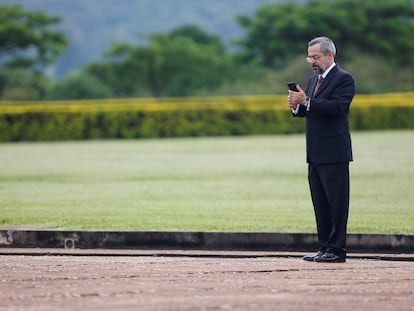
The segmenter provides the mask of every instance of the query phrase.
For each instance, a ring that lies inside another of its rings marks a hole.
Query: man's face
[[[321,74],[328,68],[332,65],[333,61],[333,57],[332,53],[327,53],[329,54],[325,55],[321,52],[320,45],[321,44],[317,44],[310,46],[308,49],[308,57],[312,66],[312,70],[313,70],[315,74]]]

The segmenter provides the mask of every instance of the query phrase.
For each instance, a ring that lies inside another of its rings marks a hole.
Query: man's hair
[[[314,45],[316,44],[320,44],[320,48],[322,53],[325,55],[326,55],[330,52],[332,52],[335,57],[336,53],[336,48],[334,42],[330,39],[326,37],[317,37],[313,39],[308,43],[308,45],[309,47]]]

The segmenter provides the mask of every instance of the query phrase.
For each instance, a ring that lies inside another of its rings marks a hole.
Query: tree
[[[224,45],[219,37],[214,35],[209,34],[204,31],[198,27],[190,25],[184,25],[173,30],[169,33],[168,38],[175,39],[181,37],[189,38],[196,43],[201,45],[213,47],[216,49],[219,54],[225,54],[226,50]]]
[[[257,60],[267,67],[280,68],[288,61],[297,55],[306,53],[306,43],[315,36],[324,35],[332,38],[336,43],[340,52],[337,56],[343,60],[347,60],[355,56],[355,52],[366,52],[383,58],[396,67],[414,65],[414,41],[411,36],[414,31],[414,3],[410,0],[364,0],[313,0],[303,3],[280,3],[261,6],[253,17],[239,16],[238,21],[245,29],[247,34],[245,38],[236,42],[242,49],[239,56],[242,60]]]
[[[42,74],[37,72],[28,72],[22,69],[18,69],[14,68],[12,69],[7,68],[0,70],[0,88],[1,98],[7,100],[33,100],[45,98],[49,82],[48,78]]]
[[[85,73],[77,73],[68,76],[61,80],[56,82],[51,88],[48,93],[48,99],[88,99],[107,98],[112,96],[111,90],[105,85],[100,82],[97,78]]]
[[[62,19],[55,17],[51,17],[44,13],[39,11],[28,11],[19,5],[8,5],[0,4],[0,59],[3,66],[12,67],[29,68],[50,64],[63,50],[67,44],[65,36],[60,32],[49,29],[50,27],[59,23]]]
[[[169,96],[186,96],[201,88],[212,88],[220,86],[225,50],[219,38],[208,34],[193,26],[183,26],[167,34],[154,33],[148,36],[145,44],[135,46],[127,44],[114,44],[106,54],[107,63],[93,64],[87,68],[88,72],[95,74],[108,85],[113,87],[117,96],[134,96],[136,91],[140,89],[147,89],[154,97]]]
[[[47,88],[48,80],[41,72],[43,67],[53,62],[66,46],[67,42],[65,36],[60,32],[51,30],[48,28],[59,23],[61,19],[54,17],[50,17],[42,12],[25,10],[22,6],[16,5],[8,5],[0,4],[0,94],[2,99],[40,99],[45,97]]]

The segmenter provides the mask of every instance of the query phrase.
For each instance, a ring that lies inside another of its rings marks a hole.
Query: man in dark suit
[[[306,117],[306,145],[308,168],[308,178],[316,221],[319,245],[319,250],[315,255],[303,257],[305,261],[326,262],[346,262],[346,238],[349,207],[349,162],[353,160],[348,118],[350,105],[355,93],[354,81],[351,75],[339,67],[335,62],[336,49],[334,43],[327,37],[317,37],[309,42],[307,62],[311,63],[314,74],[309,81],[304,92],[301,87],[297,85],[297,91],[289,91],[288,104],[294,117]]]

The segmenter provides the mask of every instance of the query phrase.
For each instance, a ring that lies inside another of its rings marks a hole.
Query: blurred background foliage
[[[102,56],[100,60],[85,64],[78,70],[59,78],[47,75],[47,68],[53,64],[68,46],[69,40],[59,28],[61,16],[51,16],[42,11],[30,10],[21,5],[0,4],[0,98],[4,100],[34,100],[57,99],[108,98],[265,94],[286,94],[285,81],[294,80],[304,86],[312,72],[305,61],[307,42],[315,36],[326,35],[335,41],[338,49],[337,62],[355,76],[358,94],[413,91],[414,81],[414,0],[312,0],[307,1],[281,1],[259,5],[252,14],[236,16],[233,21],[243,28],[243,35],[231,42],[224,42],[221,37],[193,24],[180,25],[169,31],[137,36],[135,42],[114,42]]]

